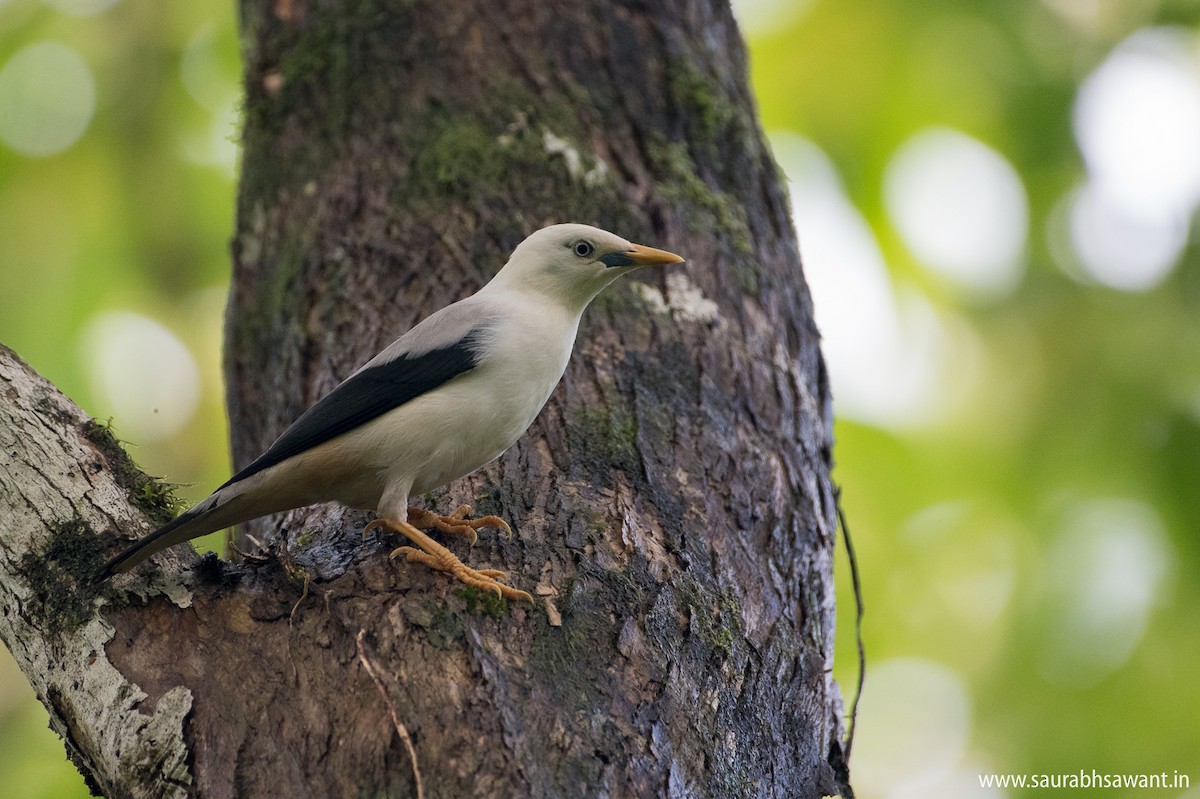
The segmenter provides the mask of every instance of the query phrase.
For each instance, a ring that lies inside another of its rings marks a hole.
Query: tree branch
[[[144,531],[153,526],[153,512],[163,510],[147,503],[153,484],[136,470],[106,428],[94,422],[8,349],[0,345],[0,550],[0,635],[50,713],[51,727],[65,739],[68,753],[93,789],[112,795],[145,796],[183,795],[192,781],[183,737],[184,723],[194,700],[187,686],[174,686],[152,697],[113,665],[104,648],[113,635],[114,591],[87,585],[103,561],[103,540],[116,532]],[[190,607],[191,591],[177,580],[161,574],[122,599],[126,602],[159,601],[180,609]],[[178,551],[165,559],[177,569],[186,558]]]

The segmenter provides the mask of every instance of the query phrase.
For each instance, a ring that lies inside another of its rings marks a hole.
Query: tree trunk
[[[568,374],[531,430],[501,459],[423,501],[446,512],[465,502],[511,521],[514,540],[484,532],[473,549],[451,542],[470,566],[504,568],[537,605],[496,603],[430,570],[387,560],[391,541],[360,539],[368,515],[329,505],[247,525],[273,554],[235,567],[208,560],[187,572],[179,552],[99,590],[78,583],[115,545],[99,531],[141,532],[146,526],[124,496],[156,496],[97,428],[20,366],[4,366],[4,405],[44,437],[54,466],[15,444],[0,496],[20,522],[0,538],[0,632],[19,657],[83,772],[111,796],[415,796],[418,770],[427,797],[813,797],[848,790],[839,744],[841,702],[832,679],[834,502],[829,475],[831,438],[828,390],[783,189],[757,125],[740,39],[726,3],[496,2],[242,0],[247,103],[226,361],[235,464],[244,466],[311,402],[416,321],[487,282],[523,236],[550,222],[587,222],[687,257],[683,268],[619,280],[587,311]]]

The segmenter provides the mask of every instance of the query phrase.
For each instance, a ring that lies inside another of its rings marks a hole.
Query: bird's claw
[[[502,530],[510,540],[513,536],[512,530],[505,520],[495,515],[491,515],[475,519],[466,518],[472,511],[472,506],[464,504],[451,514],[441,515],[422,508],[408,508],[408,522],[421,530],[436,529],[441,532],[468,536],[473,546],[477,540],[477,530],[484,527],[491,527]]]
[[[386,531],[392,531],[394,528],[383,519],[381,518],[373,521],[364,526],[362,533],[363,540],[365,543],[368,534],[378,529],[383,529]]]
[[[410,546],[397,547],[388,557],[392,559],[403,555],[407,562],[417,562],[451,574],[462,583],[484,591],[493,591],[500,597],[514,600],[523,599],[533,603],[532,595],[501,582],[509,579],[505,571],[494,569],[472,569],[448,551],[438,552],[429,552]]]

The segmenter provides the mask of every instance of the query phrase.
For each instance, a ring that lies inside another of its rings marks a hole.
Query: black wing
[[[223,488],[349,431],[443,384],[478,365],[481,356],[478,344],[481,330],[477,328],[454,343],[412,356],[406,354],[389,361],[366,367],[341,383],[293,422],[268,450],[224,484]]]

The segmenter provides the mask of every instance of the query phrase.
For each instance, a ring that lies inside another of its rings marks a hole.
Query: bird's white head
[[[518,245],[507,263],[490,283],[487,289],[531,291],[547,295],[579,313],[604,288],[621,275],[643,266],[661,266],[684,262],[683,258],[673,253],[636,244],[602,229],[582,224],[557,224],[536,231]]]

